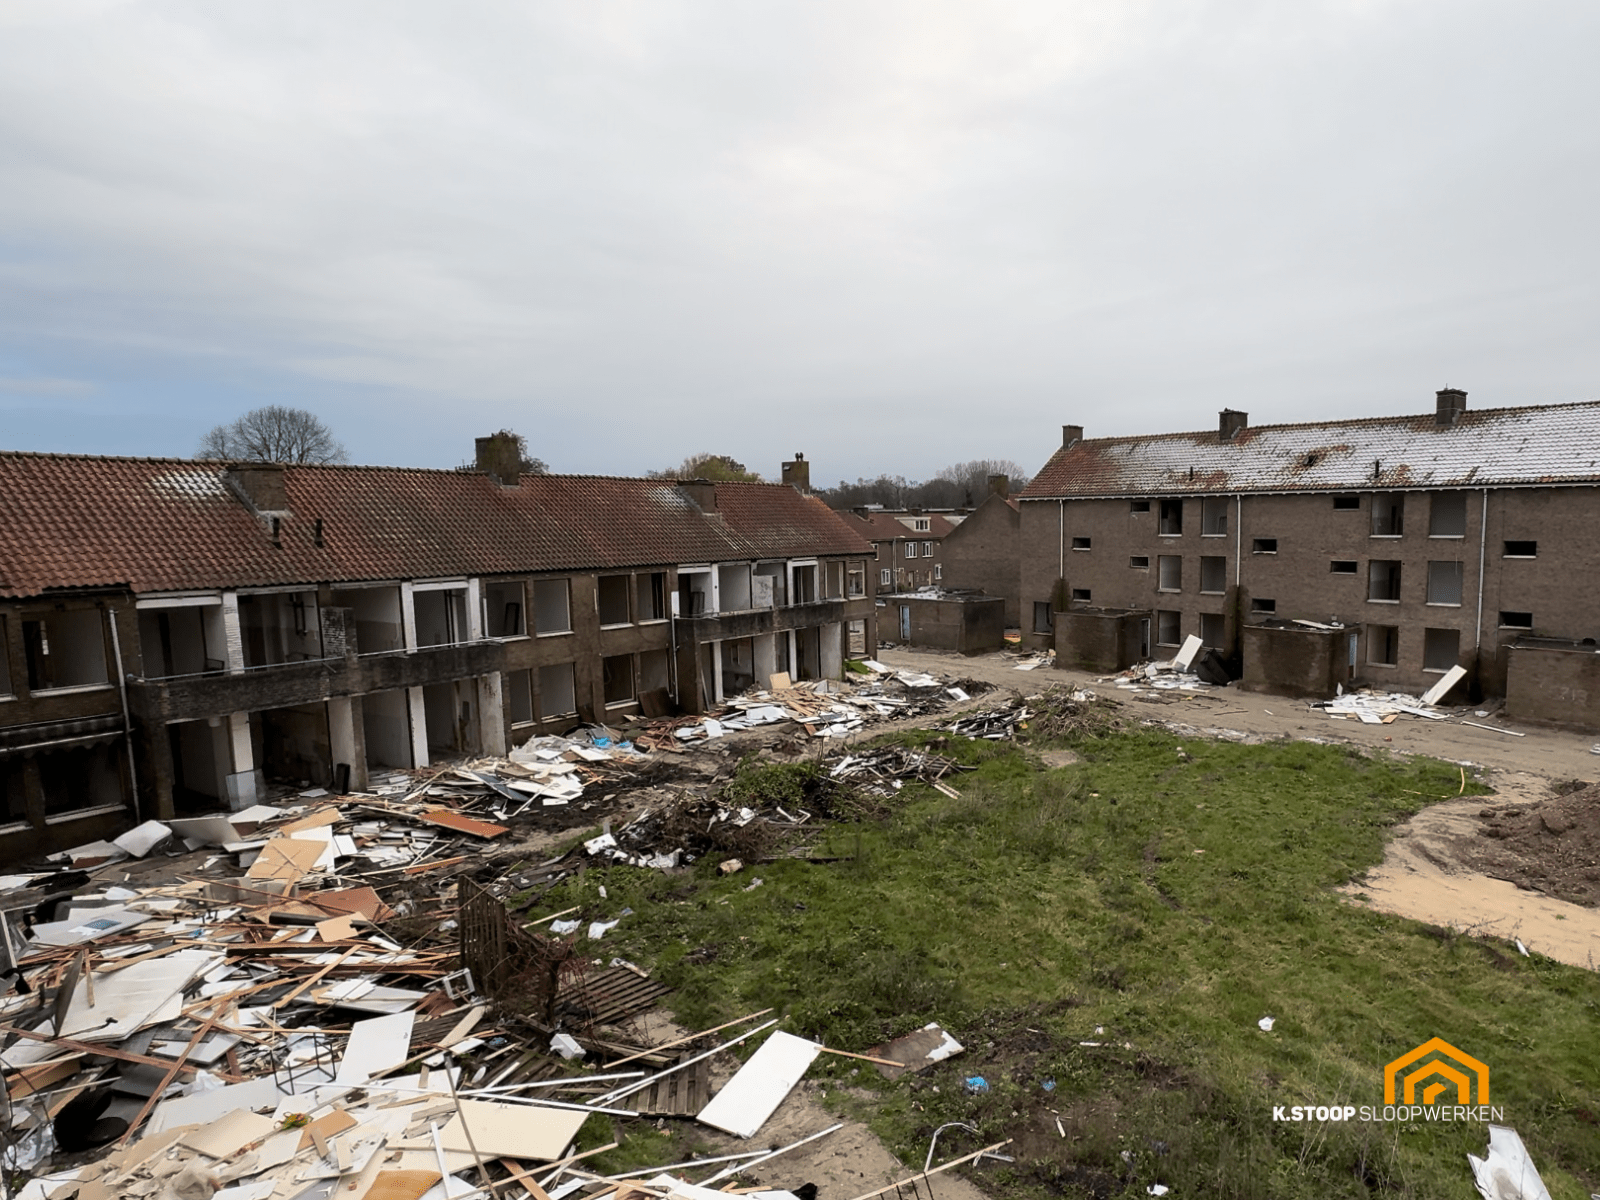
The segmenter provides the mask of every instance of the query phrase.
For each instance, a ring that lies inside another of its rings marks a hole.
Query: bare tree
[[[305,464],[326,464],[347,462],[346,450],[321,419],[309,411],[280,405],[268,405],[247,412],[229,424],[216,426],[203,436],[196,454],[196,458]]]

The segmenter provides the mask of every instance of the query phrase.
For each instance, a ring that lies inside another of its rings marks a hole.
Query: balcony
[[[214,673],[129,681],[130,708],[144,721],[159,723],[198,719],[239,711],[251,711],[317,702],[331,697],[435,684],[501,670],[503,647],[495,640],[427,647],[413,651],[387,651],[366,655],[319,659],[251,667],[236,673]]]
[[[771,608],[746,609],[703,616],[680,617],[677,622],[678,639],[698,642],[711,642],[765,635],[797,629],[806,629],[840,623],[847,619],[847,604],[871,604],[859,598],[852,602],[841,599],[823,600]]]

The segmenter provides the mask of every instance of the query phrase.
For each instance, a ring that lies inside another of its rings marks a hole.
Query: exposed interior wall
[[[724,640],[721,655],[722,689],[724,696],[736,696],[749,689],[757,683],[754,665],[753,639],[749,638]]]
[[[713,589],[713,576],[710,570],[679,571],[680,614],[685,616],[704,615],[716,612],[717,607]]]
[[[511,637],[524,635],[528,632],[525,611],[525,601],[523,584],[520,580],[488,582],[484,590],[484,621],[487,637]]]
[[[356,652],[361,654],[403,650],[405,646],[400,587],[396,585],[359,589],[335,589],[332,593],[333,604],[352,609],[355,616],[356,638]]]
[[[325,702],[265,710],[252,716],[252,727],[260,730],[256,761],[269,779],[294,785],[308,784],[325,787],[332,783],[332,749]]]
[[[633,654],[607,655],[602,660],[603,703],[610,705],[628,702],[635,698],[634,660]]]
[[[170,724],[167,728],[173,757],[175,802],[181,805],[185,799],[181,793],[218,802],[224,800],[227,794],[226,779],[231,769],[226,727],[222,722],[198,720]]]
[[[783,607],[788,603],[787,598],[788,593],[786,565],[781,562],[758,563],[753,573],[753,583],[752,602],[754,607]]]
[[[642,652],[639,656],[639,677],[641,693],[651,691],[668,689],[670,685],[669,668],[669,652],[665,649],[655,649]]]
[[[630,596],[632,577],[628,575],[606,575],[598,578],[596,592],[596,600],[599,623],[602,627],[624,625],[631,622]]]
[[[532,584],[535,623],[534,631],[539,635],[569,632],[572,628],[569,579],[538,579]]]
[[[820,630],[816,628],[795,630],[796,666],[794,678],[801,680],[813,680],[823,676],[820,648]]]
[[[532,671],[526,670],[506,672],[506,688],[509,719],[513,727],[534,722]]]
[[[369,767],[409,768],[413,765],[412,742],[409,711],[409,699],[404,688],[366,694],[362,697],[363,725]]]
[[[146,609],[138,611],[139,641],[143,659],[143,674],[147,679],[188,675],[225,669],[225,652],[220,637],[208,644],[208,615],[220,620],[221,604],[210,604]]]
[[[431,754],[450,755],[477,751],[479,744],[476,699],[474,681],[469,679],[423,686],[424,707],[426,716],[427,742]]]
[[[321,658],[321,642],[316,591],[304,591],[295,593],[239,594],[238,599],[240,630],[246,667],[252,667]]]
[[[819,641],[819,669],[822,676],[828,678],[840,678],[843,673],[843,626],[838,623],[823,625],[818,631]]]
[[[721,611],[741,611],[753,608],[752,575],[751,568],[746,564],[726,564],[717,567],[719,589],[718,606]]]

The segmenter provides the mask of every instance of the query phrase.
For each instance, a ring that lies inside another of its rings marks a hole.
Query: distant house
[[[938,586],[944,582],[942,544],[961,519],[961,515],[915,509],[899,511],[860,507],[839,514],[847,524],[873,546],[877,591],[909,591],[921,586]]]
[[[1021,589],[1024,642],[1058,649],[1058,662],[1171,656],[1190,634],[1233,659],[1247,685],[1329,695],[1337,682],[1420,693],[1458,664],[1470,673],[1456,695],[1506,695],[1511,715],[1591,726],[1600,723],[1600,610],[1594,602],[1590,535],[1600,510],[1600,402],[1468,411],[1463,390],[1438,391],[1434,412],[1417,415],[1250,427],[1246,413],[1224,410],[1216,430],[1092,439],[1077,425],[1064,426],[1062,444],[1020,496]]]
[[[1004,599],[1004,624],[1010,628],[1019,628],[1021,621],[1021,591],[1020,504],[1009,493],[1009,479],[1003,475],[990,476],[990,494],[944,538],[942,552],[944,585],[953,589],[975,589]]]
[[[780,670],[800,679],[841,676],[845,657],[877,646],[872,548],[854,527],[805,491],[802,471],[785,464],[796,485],[520,474],[514,445],[479,438],[477,470],[451,471],[0,453],[0,856],[26,855],[105,837],[139,818],[252,801],[267,779],[363,789],[372,770],[426,766],[435,756],[502,753],[532,736],[673,707],[696,713]]]

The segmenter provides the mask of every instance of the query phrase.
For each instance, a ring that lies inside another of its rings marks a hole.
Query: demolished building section
[[[1457,666],[1465,667],[1462,695],[1516,697],[1514,716],[1600,726],[1600,695],[1569,684],[1584,675],[1598,630],[1583,571],[1600,472],[1591,449],[1600,441],[1600,402],[1470,411],[1463,391],[1442,389],[1428,415],[1251,427],[1245,412],[1223,411],[1216,431],[1088,439],[1079,425],[1063,426],[1063,443],[1020,497],[1024,645],[1055,648],[1061,664],[1105,671],[1172,654],[1192,635],[1227,659],[1247,687],[1327,697],[1339,686],[1422,693]],[[1554,645],[1569,653],[1555,672],[1552,653],[1518,650],[1522,645]]]
[[[636,714],[700,713],[780,672],[798,681],[840,677],[845,655],[867,655],[877,644],[869,545],[820,501],[789,485],[521,474],[499,438],[480,439],[476,471],[255,464],[0,453],[0,855],[16,857],[88,842],[146,818],[255,803],[267,777],[342,791],[365,788],[373,771],[422,767],[440,755],[501,754],[533,737]]]

